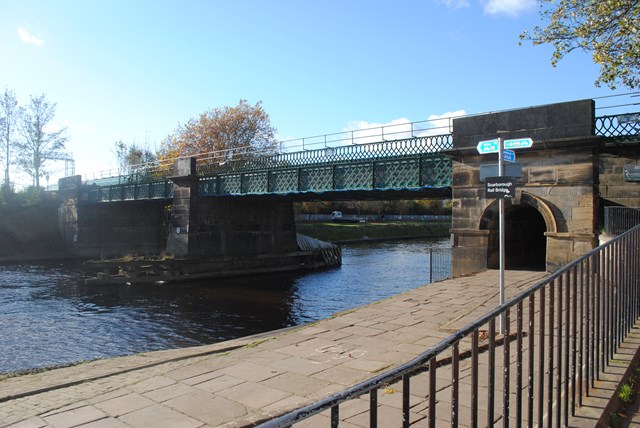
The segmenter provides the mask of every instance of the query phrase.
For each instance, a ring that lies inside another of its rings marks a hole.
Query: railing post
[[[433,283],[433,250],[431,247],[429,250],[429,282],[430,284]]]

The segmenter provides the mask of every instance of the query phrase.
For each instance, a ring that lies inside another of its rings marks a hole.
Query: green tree
[[[55,116],[56,104],[48,102],[44,94],[38,97],[30,96],[30,102],[23,112],[20,124],[20,132],[23,138],[15,143],[17,163],[24,171],[32,177],[34,186],[40,189],[40,178],[48,173],[44,169],[47,161],[60,158],[60,150],[64,150],[67,139],[66,128],[54,130],[53,120]]]
[[[259,100],[255,105],[251,105],[245,100],[240,100],[237,106],[212,109],[203,113],[196,119],[189,120],[184,126],[180,126],[163,141],[163,146],[160,152],[160,159],[166,159],[187,156],[195,156],[207,153],[229,149],[243,149],[247,153],[254,155],[264,155],[276,153],[278,145],[275,135],[276,130],[271,124],[269,117]]]
[[[11,148],[16,125],[20,116],[20,112],[14,91],[5,88],[4,92],[0,97],[0,124],[1,128],[0,133],[0,156],[4,156],[5,177],[3,187],[10,190],[10,176],[9,172],[11,161]]]
[[[541,19],[547,23],[546,27],[535,26],[532,31],[526,31],[520,35],[521,40],[530,40],[535,44],[552,44],[555,48],[550,63],[555,67],[560,60],[575,50],[581,50],[591,54],[594,62],[600,66],[600,75],[595,82],[596,86],[604,84],[614,90],[619,83],[631,89],[640,87],[640,0],[539,0]]]
[[[129,145],[120,140],[115,143],[115,152],[119,173],[123,175],[129,174],[134,169],[138,166],[155,162],[157,160],[157,156],[152,151],[145,147],[140,147],[134,143]]]

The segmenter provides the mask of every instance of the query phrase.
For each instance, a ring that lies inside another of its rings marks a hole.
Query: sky
[[[66,151],[75,159],[75,171],[86,178],[98,171],[117,167],[113,144],[119,141],[155,149],[176,127],[212,108],[236,105],[242,98],[253,104],[261,100],[280,141],[389,124],[434,119],[626,93],[593,86],[599,71],[588,53],[575,52],[563,59],[555,69],[550,64],[552,46],[519,45],[519,34],[541,23],[535,0],[325,0],[321,1],[291,0],[179,0],[0,0],[0,90],[14,90],[22,107],[33,97],[45,94],[48,101],[56,103],[55,128],[67,127]],[[61,161],[48,164],[54,177],[65,172]],[[605,99],[596,105],[618,102]]]

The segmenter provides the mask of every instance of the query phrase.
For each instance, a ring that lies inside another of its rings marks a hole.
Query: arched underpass
[[[535,207],[527,203],[515,205],[507,203],[505,209],[505,269],[546,270],[546,239],[547,225],[543,216]],[[489,239],[489,246],[487,256],[487,266],[491,269],[499,269],[499,242],[498,203],[493,203],[484,214],[490,219],[487,226],[491,233]]]

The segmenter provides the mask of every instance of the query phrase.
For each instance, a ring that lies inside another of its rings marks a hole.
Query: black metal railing
[[[412,157],[423,154],[439,153],[452,147],[452,138],[451,134],[417,137],[388,141],[332,147],[326,147],[318,149],[276,154],[265,156],[256,156],[246,152],[236,156],[230,155],[223,161],[219,162],[217,158],[207,158],[198,162],[197,169],[199,176],[266,170],[295,168],[303,166],[316,165],[328,165],[338,163],[378,160],[399,157]]]
[[[286,427],[326,411],[333,427],[340,425],[340,406],[347,401],[368,396],[369,426],[378,427],[379,393],[391,389],[402,393],[402,409],[394,426],[408,427],[416,421],[426,419],[425,425],[432,427],[447,425],[492,426],[498,422],[505,426],[568,426],[569,419],[593,390],[594,385],[609,364],[614,354],[638,318],[640,307],[639,284],[640,225],[586,254],[446,339],[409,362],[343,391],[279,417],[263,422],[261,428]],[[412,385],[419,387],[423,394],[411,394]]]
[[[601,116],[595,118],[595,134],[604,137],[618,143],[631,142],[637,141],[640,136],[640,113],[631,113],[615,115]]]
[[[616,236],[640,224],[640,208],[616,206],[604,207],[604,225],[606,236]]]

